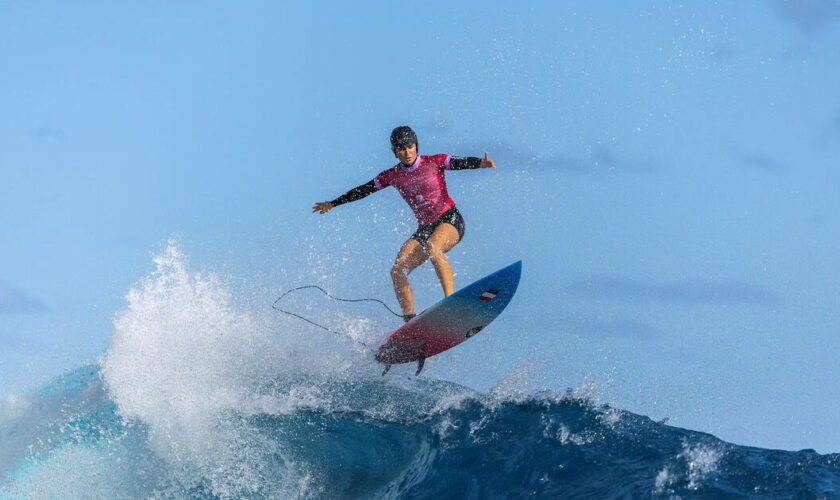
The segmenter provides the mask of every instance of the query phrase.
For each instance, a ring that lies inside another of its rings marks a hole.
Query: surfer
[[[464,236],[465,228],[464,220],[447,191],[444,170],[495,168],[495,162],[485,153],[484,157],[457,157],[446,154],[430,155],[419,155],[417,136],[409,126],[398,126],[392,132],[390,138],[392,151],[398,160],[398,164],[381,172],[373,180],[352,189],[334,200],[314,203],[312,211],[324,214],[336,206],[361,199],[388,186],[395,187],[414,213],[419,225],[417,230],[400,248],[391,270],[391,276],[397,299],[403,311],[403,318],[406,322],[415,316],[413,292],[408,280],[408,275],[428,259],[432,262],[446,297],[454,293],[454,283],[452,269],[445,254],[457,245]]]

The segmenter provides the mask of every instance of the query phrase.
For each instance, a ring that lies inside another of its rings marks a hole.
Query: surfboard
[[[501,314],[513,297],[521,277],[521,260],[476,281],[433,305],[414,318],[387,335],[376,351],[375,358],[378,362],[385,364],[384,375],[392,365],[417,361],[418,367],[415,375],[419,375],[423,368],[425,359],[452,348],[477,334]]]

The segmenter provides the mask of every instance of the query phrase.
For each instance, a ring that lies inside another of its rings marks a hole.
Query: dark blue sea
[[[157,401],[149,414],[164,417],[148,420],[121,416],[105,386],[101,368],[93,364],[64,375],[28,398],[5,401],[0,425],[2,498],[400,498],[404,499],[621,498],[840,498],[840,455],[821,455],[813,451],[780,451],[733,445],[704,433],[678,428],[608,406],[598,406],[575,394],[479,394],[452,383],[404,377],[357,380],[297,377],[274,380],[249,397],[248,411],[227,411],[165,417],[174,408],[183,411],[183,401]]]

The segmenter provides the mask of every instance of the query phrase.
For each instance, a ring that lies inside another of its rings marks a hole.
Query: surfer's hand
[[[329,202],[318,202],[313,205],[312,210],[313,213],[318,212],[324,214],[330,211],[334,206]]]
[[[485,168],[495,168],[495,162],[491,159],[489,157],[487,152],[486,151],[484,157],[481,161],[481,166]]]

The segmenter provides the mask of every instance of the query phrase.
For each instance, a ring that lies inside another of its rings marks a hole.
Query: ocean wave
[[[0,498],[412,498],[751,497],[840,497],[840,455],[821,455],[809,450],[794,452],[735,446],[703,433],[682,429],[597,402],[597,385],[592,380],[561,394],[528,386],[527,370],[514,373],[483,394],[453,383],[394,375],[382,378],[369,353],[359,350],[357,344],[326,336],[296,335],[294,328],[240,307],[216,277],[191,272],[176,245],[156,259],[157,269],[128,292],[126,308],[116,316],[109,346],[98,363],[77,368],[31,394],[0,400]],[[372,341],[376,333],[357,320],[356,340]]]
[[[163,430],[141,419],[122,416],[107,390],[99,366],[85,366],[60,378],[26,400],[2,403],[2,494],[4,498],[367,498],[555,498],[632,496],[672,498],[750,496],[775,497],[823,497],[840,495],[840,456],[809,451],[789,452],[731,445],[707,434],[672,427],[631,413],[570,396],[535,396],[514,401],[476,393],[454,384],[422,379],[394,384],[386,380],[299,379],[278,381],[262,390],[284,399],[309,383],[319,386],[319,400],[332,400],[329,410],[321,405],[243,411],[226,409],[198,419],[195,429],[185,420]]]

